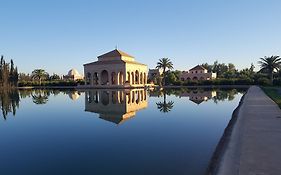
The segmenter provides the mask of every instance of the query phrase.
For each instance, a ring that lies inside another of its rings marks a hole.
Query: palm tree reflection
[[[174,102],[172,101],[168,101],[167,103],[166,96],[167,94],[165,90],[163,90],[163,94],[164,98],[163,102],[157,102],[157,104],[156,102],[157,108],[160,112],[167,113],[171,111],[174,106]]]
[[[34,103],[38,105],[45,104],[48,102],[48,99],[50,95],[50,92],[48,91],[36,90],[38,91],[34,91],[33,95],[32,93],[32,97],[33,103]]]

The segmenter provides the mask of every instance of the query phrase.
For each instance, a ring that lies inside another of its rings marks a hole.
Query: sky
[[[66,74],[72,67],[83,73],[83,64],[96,61],[98,56],[116,48],[133,55],[138,62],[147,64],[149,68],[154,68],[159,58],[169,57],[177,70],[187,70],[198,64],[205,63],[212,63],[216,60],[225,63],[234,63],[238,69],[249,67],[252,62],[258,70],[257,60],[261,57],[281,54],[281,0],[171,0],[60,0],[50,0],[46,1],[38,0],[0,0],[0,52],[7,60],[12,58],[21,72],[30,73],[35,69],[41,68],[50,73]]]

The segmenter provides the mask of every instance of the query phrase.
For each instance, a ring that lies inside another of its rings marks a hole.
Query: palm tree
[[[32,71],[32,75],[31,75],[33,79],[38,79],[41,86],[41,81],[42,79],[47,77],[48,75],[48,74],[45,70],[41,69],[34,69],[36,70]]]
[[[274,71],[278,71],[280,69],[281,63],[281,58],[278,56],[265,57],[267,56],[263,57],[265,58],[260,58],[260,61],[258,63],[260,64],[261,70],[259,71],[263,71],[267,72],[271,81],[272,84],[273,82],[273,75]]]
[[[169,69],[173,69],[173,64],[169,58],[161,58],[157,63],[157,64],[156,68],[161,69],[163,69],[163,85],[166,85],[166,80],[165,82],[166,76],[166,71]]]
[[[167,113],[171,111],[174,106],[174,102],[172,101],[167,102],[166,99],[166,92],[164,89],[164,98],[163,102],[160,102],[156,103],[157,107],[160,111],[160,112]]]

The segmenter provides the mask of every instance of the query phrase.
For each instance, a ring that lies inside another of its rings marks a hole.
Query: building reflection
[[[143,109],[147,108],[148,104],[147,99],[147,91],[143,89],[135,89],[133,90],[91,90],[85,92],[85,111],[99,114],[99,118],[112,122],[116,124],[119,124],[135,116],[137,111]]]
[[[208,100],[213,98],[213,97],[217,96],[217,95],[216,91],[197,90],[189,90],[191,91],[187,91],[180,94],[179,97],[189,97],[189,100],[199,105],[200,104],[205,101],[209,101]]]
[[[81,94],[77,91],[72,91],[68,93],[70,99],[74,101],[78,99],[79,98]]]

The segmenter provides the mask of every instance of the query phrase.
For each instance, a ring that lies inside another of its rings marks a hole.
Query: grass
[[[280,109],[281,107],[281,87],[262,87],[262,89],[266,94],[267,95],[279,106]]]

